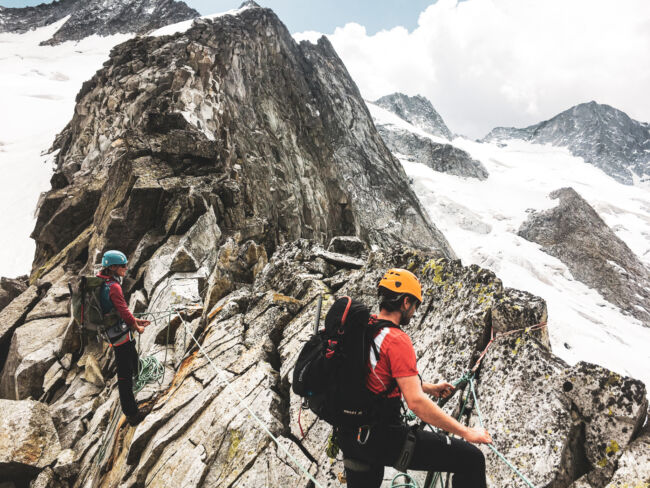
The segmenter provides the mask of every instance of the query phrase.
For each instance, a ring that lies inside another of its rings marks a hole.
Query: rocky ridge
[[[451,132],[439,114],[428,99],[420,95],[411,97],[401,93],[394,93],[382,97],[374,101],[373,103],[395,114],[407,122],[415,126],[432,135],[451,140],[453,136]]]
[[[603,297],[627,313],[641,320],[646,326],[650,326],[650,272],[640,260],[600,217],[594,209],[573,188],[563,188],[550,193],[550,198],[559,199],[559,204],[550,210],[530,213],[527,219],[519,229],[518,234],[526,239],[540,244],[544,251],[562,261],[569,269],[575,278],[601,293]]]
[[[0,312],[0,339],[8,345],[0,380],[3,414],[0,435],[12,448],[0,450],[0,479],[10,472],[37,487],[162,486],[313,486],[291,461],[251,419],[241,403],[249,405],[285,448],[324,485],[337,486],[343,469],[340,460],[330,463],[324,451],[331,428],[302,411],[302,425],[308,435],[302,441],[298,422],[301,400],[290,394],[292,371],[299,350],[313,328],[317,295],[324,295],[323,316],[335,294],[350,294],[375,307],[375,286],[386,267],[407,267],[419,275],[427,292],[418,317],[409,326],[424,378],[454,380],[473,364],[491,336],[546,321],[545,301],[525,292],[505,288],[494,274],[477,266],[463,267],[413,196],[400,165],[385,147],[353,82],[327,40],[297,45],[275,15],[267,9],[250,8],[235,16],[199,21],[188,31],[167,37],[134,39],[114,49],[110,60],[80,91],[74,117],[56,141],[58,169],[41,205],[34,234],[38,246],[28,288]],[[564,487],[576,482],[599,488],[618,476],[633,483],[628,460],[645,444],[639,433],[648,411],[643,383],[582,362],[570,367],[551,354],[547,330],[519,331],[494,342],[479,371],[477,387],[482,413],[501,450],[538,485]],[[166,367],[163,379],[144,388],[136,397],[150,413],[137,428],[128,427],[120,413],[112,352],[102,343],[75,332],[68,319],[68,281],[79,272],[91,273],[103,250],[120,247],[129,255],[130,273],[124,284],[132,309],[155,319],[138,341],[142,356],[156,356]],[[492,488],[520,486],[507,467],[486,451]],[[462,421],[477,424],[477,409],[472,407]],[[35,456],[21,456],[27,446],[40,446]],[[3,435],[14,428],[22,435]]]
[[[44,3],[34,7],[14,8],[0,7],[0,32],[22,33],[37,28],[49,25],[69,17],[50,39],[41,44],[54,45],[71,40],[80,40],[91,35],[107,36],[119,33],[143,33],[167,25],[197,17],[201,14],[189,7],[183,1],[170,0],[60,0],[52,3]]]
[[[650,125],[633,120],[623,112],[610,106],[592,101],[574,106],[550,119],[525,128],[499,127],[492,130],[483,140],[488,141],[504,141],[508,139],[520,139],[541,144],[549,144],[568,148],[574,156],[582,157],[586,162],[592,164],[623,184],[650,181]]]
[[[472,158],[467,152],[450,144],[435,142],[424,136],[386,124],[376,123],[377,129],[386,144],[397,157],[424,164],[434,170],[466,178],[475,178],[481,180],[487,179],[489,174],[481,162]]]
[[[451,133],[440,116],[426,98],[420,96],[410,97],[400,93],[396,93],[381,98],[370,105],[376,127],[386,144],[397,157],[410,161],[422,163],[434,170],[451,174],[462,177],[484,180],[488,177],[488,173],[482,163],[472,158],[467,152],[448,143],[439,141],[439,138],[449,139],[453,137]],[[397,116],[406,123],[395,124],[374,107],[380,107]]]

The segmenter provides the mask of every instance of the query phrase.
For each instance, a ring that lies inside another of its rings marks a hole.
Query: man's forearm
[[[467,431],[467,427],[463,425],[447,414],[430,399],[428,397],[422,396],[417,402],[412,410],[420,419],[429,424],[445,431],[459,436],[464,437]]]

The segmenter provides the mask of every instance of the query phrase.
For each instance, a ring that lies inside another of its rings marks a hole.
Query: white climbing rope
[[[301,471],[319,488],[324,488],[306,468],[287,450],[271,432],[264,423],[255,413],[244,399],[231,385],[225,373],[214,364],[202,346],[195,337],[180,313],[176,312],[186,331],[194,341],[203,355],[208,361],[214,370],[220,377],[226,388],[230,388],[231,392],[236,396],[240,404],[245,407],[253,418],[263,430]]]

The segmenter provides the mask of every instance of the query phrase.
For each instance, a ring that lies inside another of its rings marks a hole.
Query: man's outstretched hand
[[[467,441],[472,443],[487,444],[492,444],[492,439],[488,431],[480,426],[475,428],[468,428],[466,433],[462,437]]]
[[[451,384],[446,382],[442,382],[437,384],[425,383],[422,384],[422,388],[424,392],[437,398],[446,398],[450,396],[456,388]]]

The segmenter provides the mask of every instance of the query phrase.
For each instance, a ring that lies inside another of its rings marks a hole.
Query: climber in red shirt
[[[422,299],[421,286],[415,275],[405,269],[390,269],[379,282],[380,313],[370,319],[378,325],[385,323],[374,338],[374,346],[370,349],[366,387],[375,394],[386,394],[381,422],[366,429],[338,429],[337,440],[343,452],[348,488],[379,488],[383,480],[384,466],[394,466],[400,457],[407,438],[411,432],[415,432],[415,443],[407,469],[454,473],[452,488],[486,488],[485,460],[482,452],[470,443],[492,443],[491,435],[483,428],[472,428],[461,424],[436,405],[429,396],[448,397],[455,387],[446,382],[437,384],[422,382],[418,373],[415,352],[410,338],[400,327],[409,323]],[[442,433],[412,428],[405,424],[400,414],[402,396],[413,413],[426,423],[463,439],[452,438]]]

